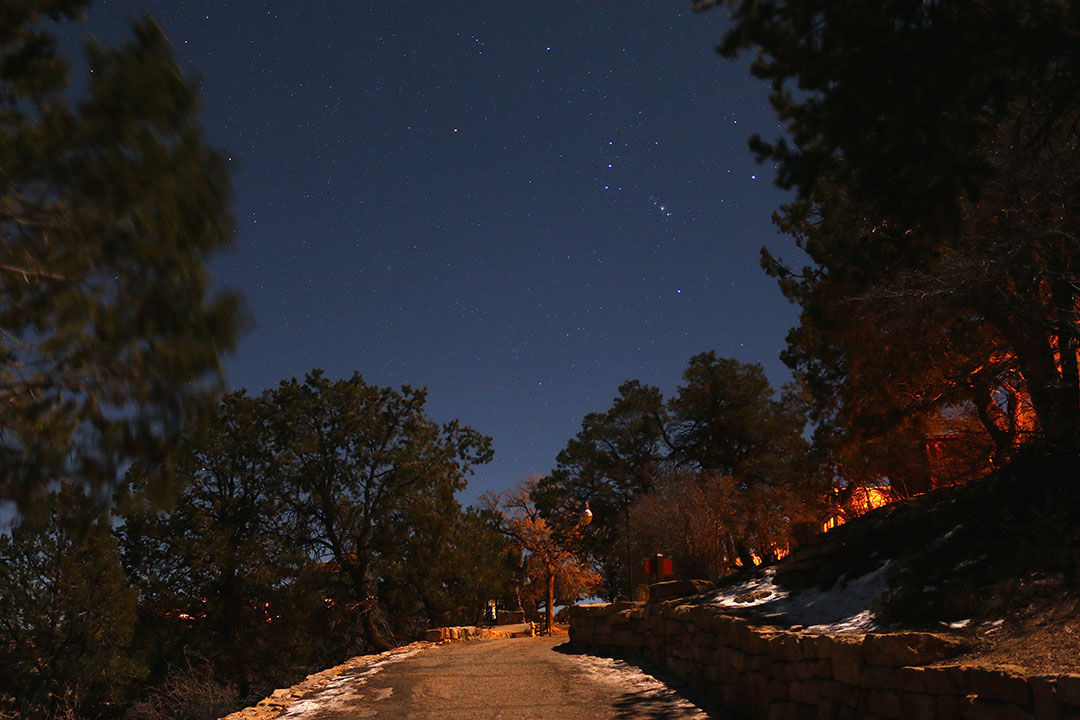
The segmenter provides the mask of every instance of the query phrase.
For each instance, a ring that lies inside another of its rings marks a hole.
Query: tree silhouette
[[[380,579],[390,573],[414,533],[431,545],[446,541],[430,523],[422,522],[434,505],[457,511],[453,493],[463,488],[473,466],[491,460],[490,439],[455,421],[440,426],[423,415],[427,392],[406,386],[398,390],[367,385],[359,375],[332,382],[315,369],[300,383],[293,378],[263,395],[272,413],[277,491],[289,520],[291,536],[318,558],[332,561],[348,582],[369,644],[383,650],[393,642],[384,626],[378,591]]]
[[[67,710],[80,717],[97,717],[126,695],[140,671],[129,656],[135,620],[135,592],[126,581],[115,540],[111,537],[108,519],[80,490],[66,486],[47,497],[48,510],[42,518],[24,518],[7,534],[0,535],[0,662],[5,669],[0,675],[0,711],[14,711],[17,717],[37,718],[54,717]]]
[[[46,483],[64,478],[104,485],[115,483],[122,464],[141,456],[163,471],[184,430],[211,411],[221,386],[220,356],[232,349],[242,317],[236,295],[212,293],[205,262],[209,255],[229,242],[234,231],[228,207],[231,191],[223,161],[202,137],[197,92],[176,66],[163,31],[150,19],[135,22],[131,41],[112,49],[87,41],[88,92],[73,108],[68,101],[70,63],[58,55],[49,20],[69,21],[81,15],[83,0],[19,0],[5,5],[0,62],[0,498],[17,500],[24,510],[44,495]]]

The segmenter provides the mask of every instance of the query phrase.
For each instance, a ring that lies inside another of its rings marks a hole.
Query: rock
[[[863,645],[864,660],[867,664],[891,667],[923,665],[956,656],[966,649],[965,643],[957,638],[942,634],[918,632],[901,632],[897,633],[871,633],[866,635]]]
[[[652,603],[671,598],[683,597],[703,592],[712,586],[708,581],[691,579],[689,580],[677,580],[655,583],[649,586],[648,602]]]

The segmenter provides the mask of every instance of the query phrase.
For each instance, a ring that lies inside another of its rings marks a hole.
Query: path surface
[[[689,700],[683,691],[673,689],[623,661],[567,652],[558,646],[566,642],[564,637],[485,640],[454,643],[399,654],[361,669],[346,672],[319,691],[293,704],[280,720],[359,720],[363,718],[393,719],[488,720],[554,720],[634,718],[725,718]]]

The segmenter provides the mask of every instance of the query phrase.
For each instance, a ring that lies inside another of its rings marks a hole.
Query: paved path
[[[565,642],[565,636],[471,641],[443,645],[390,657],[371,666],[343,674],[318,692],[294,704],[280,720],[436,719],[445,720],[554,720],[634,718],[723,718],[690,701],[686,696],[621,661],[570,653],[558,647]]]

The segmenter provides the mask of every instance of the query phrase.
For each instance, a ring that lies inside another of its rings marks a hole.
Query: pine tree
[[[447,542],[449,537],[439,535],[439,523],[425,528],[433,503],[451,513],[458,511],[453,493],[464,488],[472,467],[491,460],[490,439],[454,420],[441,426],[425,416],[426,391],[405,386],[399,390],[367,385],[359,375],[333,382],[316,369],[301,383],[293,379],[264,394],[273,418],[276,481],[294,541],[337,570],[352,596],[369,646],[385,650],[392,642],[385,628],[385,610],[379,592],[380,582],[394,573],[394,565],[415,541],[407,539],[411,534],[432,532],[422,536],[425,543]]]
[[[791,334],[787,362],[807,379],[821,414],[840,416],[838,432],[858,443],[851,431],[902,432],[927,413],[964,404],[987,426],[984,440],[998,457],[1006,455],[1016,423],[998,408],[1017,406],[1017,394],[1029,401],[1041,433],[1053,442],[1074,443],[1080,414],[1080,325],[1076,321],[1080,259],[1077,166],[1080,161],[1080,4],[1072,1],[1016,0],[863,3],[856,0],[755,1],[751,0],[698,0],[697,7],[731,6],[733,20],[718,50],[728,58],[748,49],[756,53],[751,72],[772,84],[771,102],[786,130],[786,139],[750,141],[760,158],[776,162],[778,184],[798,191],[798,201],[777,217],[781,228],[794,235],[815,265],[797,273],[765,254],[764,263],[803,311],[800,327]]]
[[[324,609],[323,597],[306,597],[298,581],[307,558],[301,549],[282,535],[280,504],[275,493],[265,405],[241,392],[226,395],[197,446],[189,445],[178,463],[177,475],[186,485],[172,508],[164,513],[144,496],[148,477],[140,464],[127,473],[130,495],[124,499],[124,523],[117,529],[125,564],[140,593],[140,636],[154,673],[163,673],[167,665],[182,665],[190,653],[207,661],[216,675],[246,696],[253,687],[270,687],[287,679],[290,667],[310,661],[313,646],[322,641],[303,628],[303,615]]]
[[[70,63],[57,53],[54,26],[79,19],[86,0],[13,0],[0,10],[0,497],[18,500],[24,509],[43,496],[45,484],[63,477],[107,486],[116,482],[118,467],[138,456],[164,468],[180,433],[211,410],[221,384],[220,357],[232,348],[240,323],[239,299],[230,293],[212,294],[206,257],[229,242],[234,231],[229,211],[230,185],[223,160],[203,139],[196,89],[179,70],[161,28],[148,18],[133,24],[133,39],[118,48],[86,42],[87,95],[72,106],[68,99]]]
[[[0,662],[0,709],[12,710],[29,720],[54,716],[60,710],[71,710],[79,717],[101,717],[124,696],[139,673],[129,651],[135,619],[135,592],[127,583],[107,517],[79,490],[67,485],[47,498],[48,511],[43,518],[25,518],[0,539]]]

